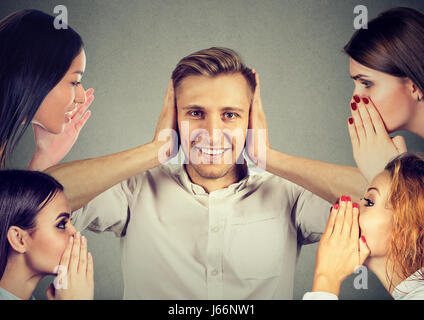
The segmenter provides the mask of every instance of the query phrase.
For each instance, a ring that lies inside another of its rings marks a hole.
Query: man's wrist
[[[171,150],[168,150],[171,148],[167,148],[166,145],[169,144],[169,141],[165,141],[153,140],[152,142],[148,143],[145,145],[138,147],[143,150],[143,156],[145,159],[146,155],[146,149],[144,148],[148,148],[148,153],[150,154],[149,158],[152,163],[152,167],[156,167],[166,162],[170,159],[171,159],[170,154]]]

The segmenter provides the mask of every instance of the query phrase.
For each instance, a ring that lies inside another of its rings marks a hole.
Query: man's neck
[[[241,165],[237,164],[232,167],[224,176],[215,179],[211,178],[207,178],[200,176],[198,172],[189,164],[184,166],[186,171],[190,179],[193,183],[198,185],[204,188],[207,193],[211,193],[211,192],[225,188],[232,184],[237,182],[244,178],[247,172],[247,165],[245,164]]]

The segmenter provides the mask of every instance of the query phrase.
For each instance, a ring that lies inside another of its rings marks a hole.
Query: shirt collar
[[[396,286],[392,293],[393,299],[397,300],[405,296],[417,288],[421,286],[424,286],[423,274],[424,270],[418,270],[416,272]]]
[[[256,167],[246,154],[243,152],[244,163],[238,166],[242,166],[243,174],[244,177],[239,181],[232,184],[225,188],[211,192],[210,194],[226,196],[224,195],[234,194],[238,191],[242,190],[251,180],[254,175],[256,175],[262,171],[261,169]],[[175,174],[178,178],[181,183],[184,187],[195,195],[208,195],[208,194],[203,187],[192,182],[189,177],[184,165],[179,165],[175,172]]]

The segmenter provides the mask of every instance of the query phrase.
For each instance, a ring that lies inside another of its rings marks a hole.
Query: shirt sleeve
[[[424,284],[419,286],[413,290],[409,292],[405,295],[401,296],[398,300],[424,300]]]
[[[337,295],[331,293],[325,292],[308,292],[304,294],[303,299],[304,300],[339,300]]]
[[[71,221],[75,227],[79,230],[89,229],[90,231],[99,232],[109,231],[114,232],[117,237],[121,237],[125,235],[126,226],[129,219],[130,210],[129,210],[134,191],[137,186],[137,180],[135,176],[114,186],[102,193],[89,202],[86,206],[72,213]]]
[[[298,232],[298,242],[302,244],[307,244],[319,241],[327,223],[330,211],[332,205],[328,202],[305,189],[301,187],[301,191],[294,205],[293,210],[295,217],[295,221]]]

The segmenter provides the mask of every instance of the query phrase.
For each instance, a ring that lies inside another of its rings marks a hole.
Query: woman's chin
[[[398,124],[392,123],[388,123],[384,122],[386,129],[388,134],[391,134],[395,132],[400,131],[406,130],[406,124],[402,124],[396,123]]]
[[[33,119],[31,122],[31,123],[40,127],[46,131],[52,134],[61,134],[65,129],[67,123],[66,120],[61,124],[63,125],[56,125],[54,126],[46,125],[38,121]]]
[[[66,125],[67,124],[63,124],[60,128],[53,128],[47,129],[45,130],[49,132],[49,133],[57,135],[63,133],[65,129]]]
[[[64,132],[67,124],[66,119],[65,122],[61,123],[63,124],[59,126],[56,126],[46,127],[45,130],[52,134],[56,134],[56,135],[60,134]]]

